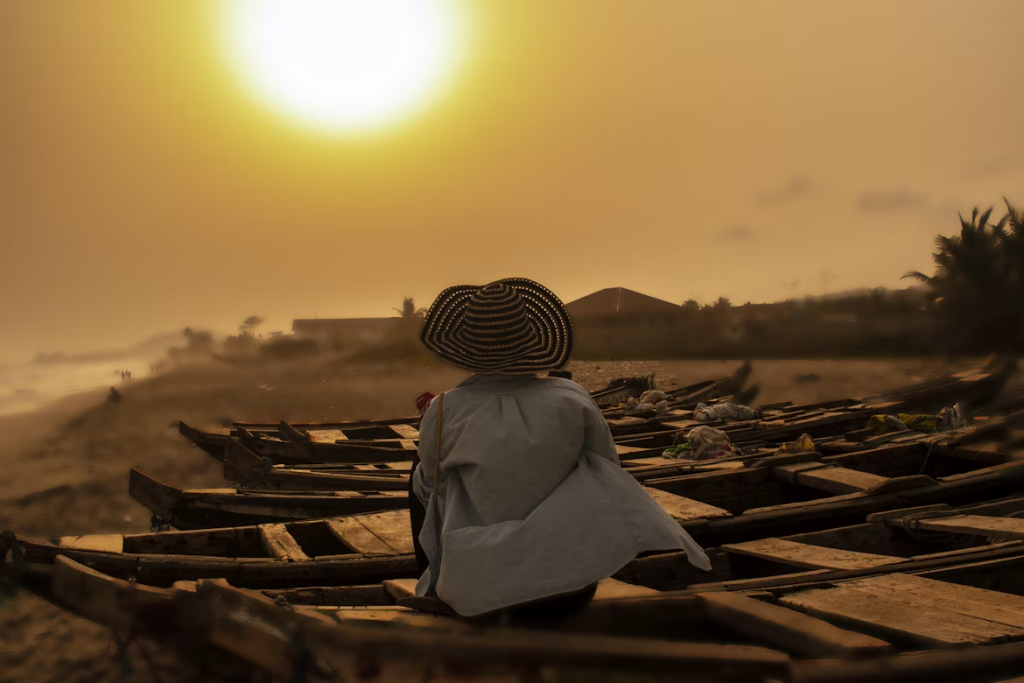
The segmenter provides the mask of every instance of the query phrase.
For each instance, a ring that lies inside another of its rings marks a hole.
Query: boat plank
[[[645,597],[654,595],[658,595],[660,591],[647,587],[628,583],[612,578],[607,578],[599,581],[594,597],[591,602],[598,601],[611,600],[623,598],[630,598]]]
[[[390,425],[391,430],[398,434],[401,439],[416,440],[420,439],[420,433],[418,429],[408,424],[398,424],[394,425]]]
[[[386,512],[365,515],[361,515],[356,518],[360,524],[385,543],[399,554],[411,554],[415,553],[409,510],[395,510]]]
[[[946,610],[963,616],[978,618],[990,622],[1024,630],[1024,597],[1017,595],[906,574],[894,574],[873,577],[853,582],[855,586],[862,582],[869,584],[873,591],[881,592],[933,608]]]
[[[337,429],[321,429],[319,430],[309,430],[308,433],[313,441],[321,443],[334,443],[341,440],[347,440],[347,438],[341,430]]]
[[[678,521],[690,521],[700,519],[731,517],[731,513],[723,509],[658,489],[648,487],[644,490],[671,516]]]
[[[895,650],[889,643],[871,636],[843,629],[811,616],[777,605],[734,593],[718,592],[698,594],[709,619],[762,642],[794,651],[800,654],[813,657],[846,657],[884,654]]]
[[[65,536],[60,538],[59,543],[59,548],[66,548],[78,550],[85,550],[119,554],[123,552],[124,548],[123,541],[123,536],[119,534],[103,534],[99,535]]]
[[[880,576],[839,583],[833,587],[805,590],[781,597],[779,603],[834,622],[851,624],[856,627],[931,646],[987,644],[1024,636],[1024,630],[973,616],[958,613],[944,593],[951,584],[917,577],[908,577],[935,584],[930,595],[923,591],[911,596],[895,593],[885,584],[873,584]]]
[[[131,629],[135,620],[135,610],[141,607],[173,612],[173,592],[141,584],[130,584],[126,581],[115,578],[65,557],[56,557],[51,578],[53,596],[65,604],[73,606],[92,621],[111,628],[126,630]]]
[[[372,557],[377,556],[394,556],[402,554],[361,523],[358,517],[344,517],[327,520],[327,525],[332,534],[340,541],[357,553]]]
[[[1005,517],[990,517],[974,515],[958,515],[949,517],[917,520],[911,523],[917,528],[933,531],[983,535],[989,537],[1014,540],[1024,540],[1024,519]]]
[[[870,553],[850,551],[806,544],[778,538],[769,538],[742,543],[722,545],[722,549],[731,553],[755,557],[798,567],[813,569],[830,569],[853,570],[904,562],[903,558]]]
[[[284,524],[264,524],[259,526],[260,539],[264,548],[269,555],[282,562],[308,562],[311,558],[304,552],[296,541],[287,530]]]
[[[795,473],[795,480],[797,484],[834,494],[845,494],[865,491],[873,487],[886,482],[889,478],[856,470],[839,467],[827,467],[805,471]]]

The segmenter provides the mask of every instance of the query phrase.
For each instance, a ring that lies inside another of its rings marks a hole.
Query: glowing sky
[[[957,228],[956,211],[998,202],[1003,194],[1024,204],[1024,3],[1017,0],[562,0],[470,1],[473,49],[457,74],[420,113],[379,135],[356,139],[318,134],[259,101],[229,62],[210,1],[35,0],[0,4],[0,359],[47,350],[76,351],[127,344],[149,334],[191,325],[230,331],[247,315],[264,314],[270,329],[288,329],[292,317],[388,315],[406,294],[425,306],[444,286],[516,275],[537,279],[568,300],[607,286],[623,286],[674,301],[727,296],[738,302],[783,299],[787,282],[800,281],[799,293],[818,293],[823,271],[833,272],[830,289],[897,285],[907,269],[929,270],[933,235]]]

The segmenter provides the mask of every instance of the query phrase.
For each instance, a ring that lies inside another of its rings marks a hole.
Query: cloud
[[[857,208],[863,211],[880,212],[898,211],[921,208],[927,205],[929,201],[926,196],[904,189],[894,190],[869,190],[864,192],[857,201]]]
[[[762,193],[756,198],[756,202],[760,204],[773,204],[796,200],[808,197],[814,194],[815,190],[815,185],[808,177],[794,177],[785,185],[778,189]]]
[[[732,241],[749,241],[757,238],[757,232],[752,228],[745,225],[732,225],[720,231],[719,235],[721,239]]]
[[[983,163],[975,165],[965,170],[961,175],[962,178],[973,180],[985,179],[1006,174],[1019,169],[1020,163],[1015,157],[1005,157],[993,158]]]

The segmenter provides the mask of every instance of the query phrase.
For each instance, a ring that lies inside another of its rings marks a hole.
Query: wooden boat
[[[762,407],[759,419],[743,422],[705,424],[728,431],[733,442],[742,446],[775,444],[793,440],[805,433],[815,437],[834,436],[863,428],[872,415],[883,413],[914,412],[925,406],[948,404],[959,401],[977,404],[998,392],[1015,367],[1012,361],[992,361],[986,368],[900,390],[893,400],[868,402],[848,399],[798,406],[783,404]],[[400,462],[410,459],[400,451],[417,449],[419,433],[413,417],[373,422],[302,425],[283,423],[276,425],[239,425],[222,433],[202,432],[183,424],[179,428],[190,441],[222,460],[230,437],[237,437],[252,451],[271,460],[274,465],[325,463],[350,464],[370,464],[380,462]],[[730,377],[693,386],[703,387],[673,403],[668,413],[649,418],[626,417],[620,409],[604,411],[613,435],[621,445],[649,451],[638,457],[648,457],[684,439],[690,429],[701,424],[693,420],[694,398],[711,404],[735,399],[725,392],[740,390],[750,374],[750,364],[745,364]]]
[[[272,458],[276,464],[286,463],[297,464],[322,462],[358,464],[391,461],[399,455],[381,450],[416,450],[418,439],[418,417],[401,417],[381,420],[322,423],[288,423],[283,421],[277,424],[245,422],[237,422],[229,429],[203,431],[181,422],[178,427],[181,434],[215,458],[222,460],[230,437],[239,438],[259,455]],[[668,392],[674,404],[712,402],[740,390],[753,371],[748,362],[730,376],[716,380],[709,380]],[[674,409],[671,416],[677,419],[687,416]],[[612,412],[621,412],[621,408],[613,408]],[[757,394],[748,392],[748,398]]]
[[[436,604],[412,595],[413,580],[389,580],[369,585],[247,590],[222,579],[177,580],[164,588],[85,566],[86,552],[63,551],[53,558],[42,594],[102,624],[166,638],[185,628],[206,638],[208,645],[231,653],[272,674],[316,680],[351,680],[355,672],[381,680],[474,680],[483,675],[500,675],[502,680],[535,680],[538,666],[549,676],[574,675],[589,680],[853,681],[1002,681],[1024,668],[1024,541],[1024,520],[1013,515],[1024,509],[1024,499],[1016,498],[967,509],[898,510],[854,527],[793,539],[773,539],[722,550],[732,555],[737,572],[740,560],[803,567],[804,571],[664,592],[616,580],[603,581],[595,598],[581,613],[542,628],[525,621],[511,621],[506,628],[484,627],[438,613]],[[921,556],[907,553],[950,546],[966,546]],[[863,552],[886,548],[892,555]]]
[[[229,488],[207,489],[180,489],[158,482],[133,467],[129,474],[129,495],[148,508],[162,521],[180,529],[214,528],[234,525],[309,519],[408,508],[406,491],[382,491],[366,492],[338,491],[331,493],[303,492],[267,492],[240,490]]]
[[[259,594],[216,583],[198,582],[197,601],[209,605],[211,641],[277,676],[314,675],[326,680],[353,680],[366,671],[383,680],[478,680],[535,681],[542,670],[547,680],[642,681],[859,681],[964,681],[992,683],[1020,673],[1024,664],[1024,643],[1020,643],[1024,597],[939,579],[894,574],[818,588],[800,588],[764,595],[708,593],[681,596],[639,595],[595,600],[577,615],[545,630],[523,624],[483,629],[449,618],[412,613],[400,607],[378,610],[344,608],[294,609]],[[295,633],[301,633],[303,649],[295,649]]]
[[[187,531],[165,531],[140,534],[71,536],[48,540],[18,536],[23,573],[45,579],[56,558],[63,556],[115,578],[133,577],[150,586],[171,586],[175,581],[225,577],[235,585],[254,588],[357,585],[416,575],[408,511],[397,511],[294,522]],[[690,565],[683,552],[660,553],[637,558],[616,574],[617,580],[659,590],[764,590],[781,585],[817,583],[834,578],[858,578],[886,571],[917,573],[966,562],[979,563],[1024,556],[1024,497],[1016,496],[958,508],[942,505],[896,509],[871,515],[854,525],[810,533],[764,538],[707,549],[713,569],[706,573]],[[0,557],[7,555],[10,538],[0,541]],[[4,570],[9,573],[15,565],[7,563]]]
[[[1012,425],[1024,423],[1024,414],[1016,414],[985,427],[933,435],[912,433],[876,447],[833,455],[817,453],[790,453],[759,458],[746,457],[730,462],[692,463],[683,467],[707,467],[710,471],[655,477],[661,467],[633,472],[646,488],[699,541],[707,545],[750,540],[759,537],[806,532],[855,523],[865,515],[897,507],[942,503],[961,505],[1015,493],[1024,482],[1024,453],[1019,448],[991,442],[972,443],[972,431],[1001,429],[1013,434]],[[231,489],[184,491],[157,482],[133,470],[130,492],[159,517],[182,529],[277,522],[404,507],[408,498],[402,490],[375,493],[347,491],[260,492]],[[392,485],[393,478],[380,477]]]
[[[901,401],[914,412],[933,412],[959,402],[965,403],[969,407],[977,407],[985,405],[999,394],[1007,380],[1017,369],[1016,360],[1011,356],[992,356],[981,368],[951,375],[946,377],[888,391],[876,398],[888,401]],[[870,402],[877,399],[868,398],[864,402]]]
[[[136,500],[150,509],[161,522],[179,529],[206,529],[238,525],[279,523],[408,508],[408,495],[405,489],[396,491],[258,491],[228,488],[214,489],[179,489],[157,481],[133,468],[129,476],[129,493]],[[683,523],[727,512],[656,489],[651,489],[647,492],[674,518]]]
[[[285,491],[407,491],[412,462],[408,460],[367,464],[315,463],[298,465],[274,464],[271,458],[258,455],[239,440],[231,436],[223,462],[224,477],[227,481],[236,483],[246,489]],[[662,457],[662,449],[639,449],[619,447],[620,455],[627,471],[635,472],[639,480],[677,474],[741,467],[741,463],[732,460],[700,462],[689,460],[673,460]]]
[[[411,460],[370,464],[346,465],[324,464],[297,466],[273,465],[271,459],[259,456],[240,441],[231,437],[223,459],[225,480],[238,483],[246,487],[265,490],[310,491],[406,491],[408,487],[408,477],[412,464]]]
[[[752,372],[752,367],[749,362],[744,362],[735,372],[728,376],[717,380],[707,381],[665,392],[668,397],[668,406],[670,410],[685,409],[691,409],[700,403],[709,403],[713,400],[732,396],[742,391]],[[624,409],[620,407],[609,407],[604,410],[605,415],[610,418],[624,416]]]

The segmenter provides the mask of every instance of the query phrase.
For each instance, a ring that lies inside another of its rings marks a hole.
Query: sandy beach
[[[249,367],[209,363],[180,369],[126,386],[120,404],[105,404],[106,391],[74,395],[40,411],[0,419],[0,528],[51,538],[67,534],[148,532],[151,514],[127,495],[127,471],[132,465],[179,487],[223,486],[220,465],[177,434],[178,419],[203,428],[227,423],[231,420],[308,421],[378,418],[412,414],[414,397],[424,391],[446,390],[466,377],[466,373],[436,364],[354,365],[342,359],[323,359]],[[22,592],[0,608],[0,683],[72,682],[124,680],[109,632]],[[938,360],[771,361],[755,362],[753,380],[763,388],[758,403],[786,400],[806,402],[867,395],[979,364],[975,360],[946,364]],[[575,362],[569,367],[577,381],[590,390],[604,386],[613,377],[654,373],[660,387],[670,388],[730,373],[739,363],[722,361]],[[194,672],[161,673],[158,680],[147,668],[137,649],[131,651],[132,681],[200,680]],[[797,375],[817,374],[817,381],[799,381]]]

